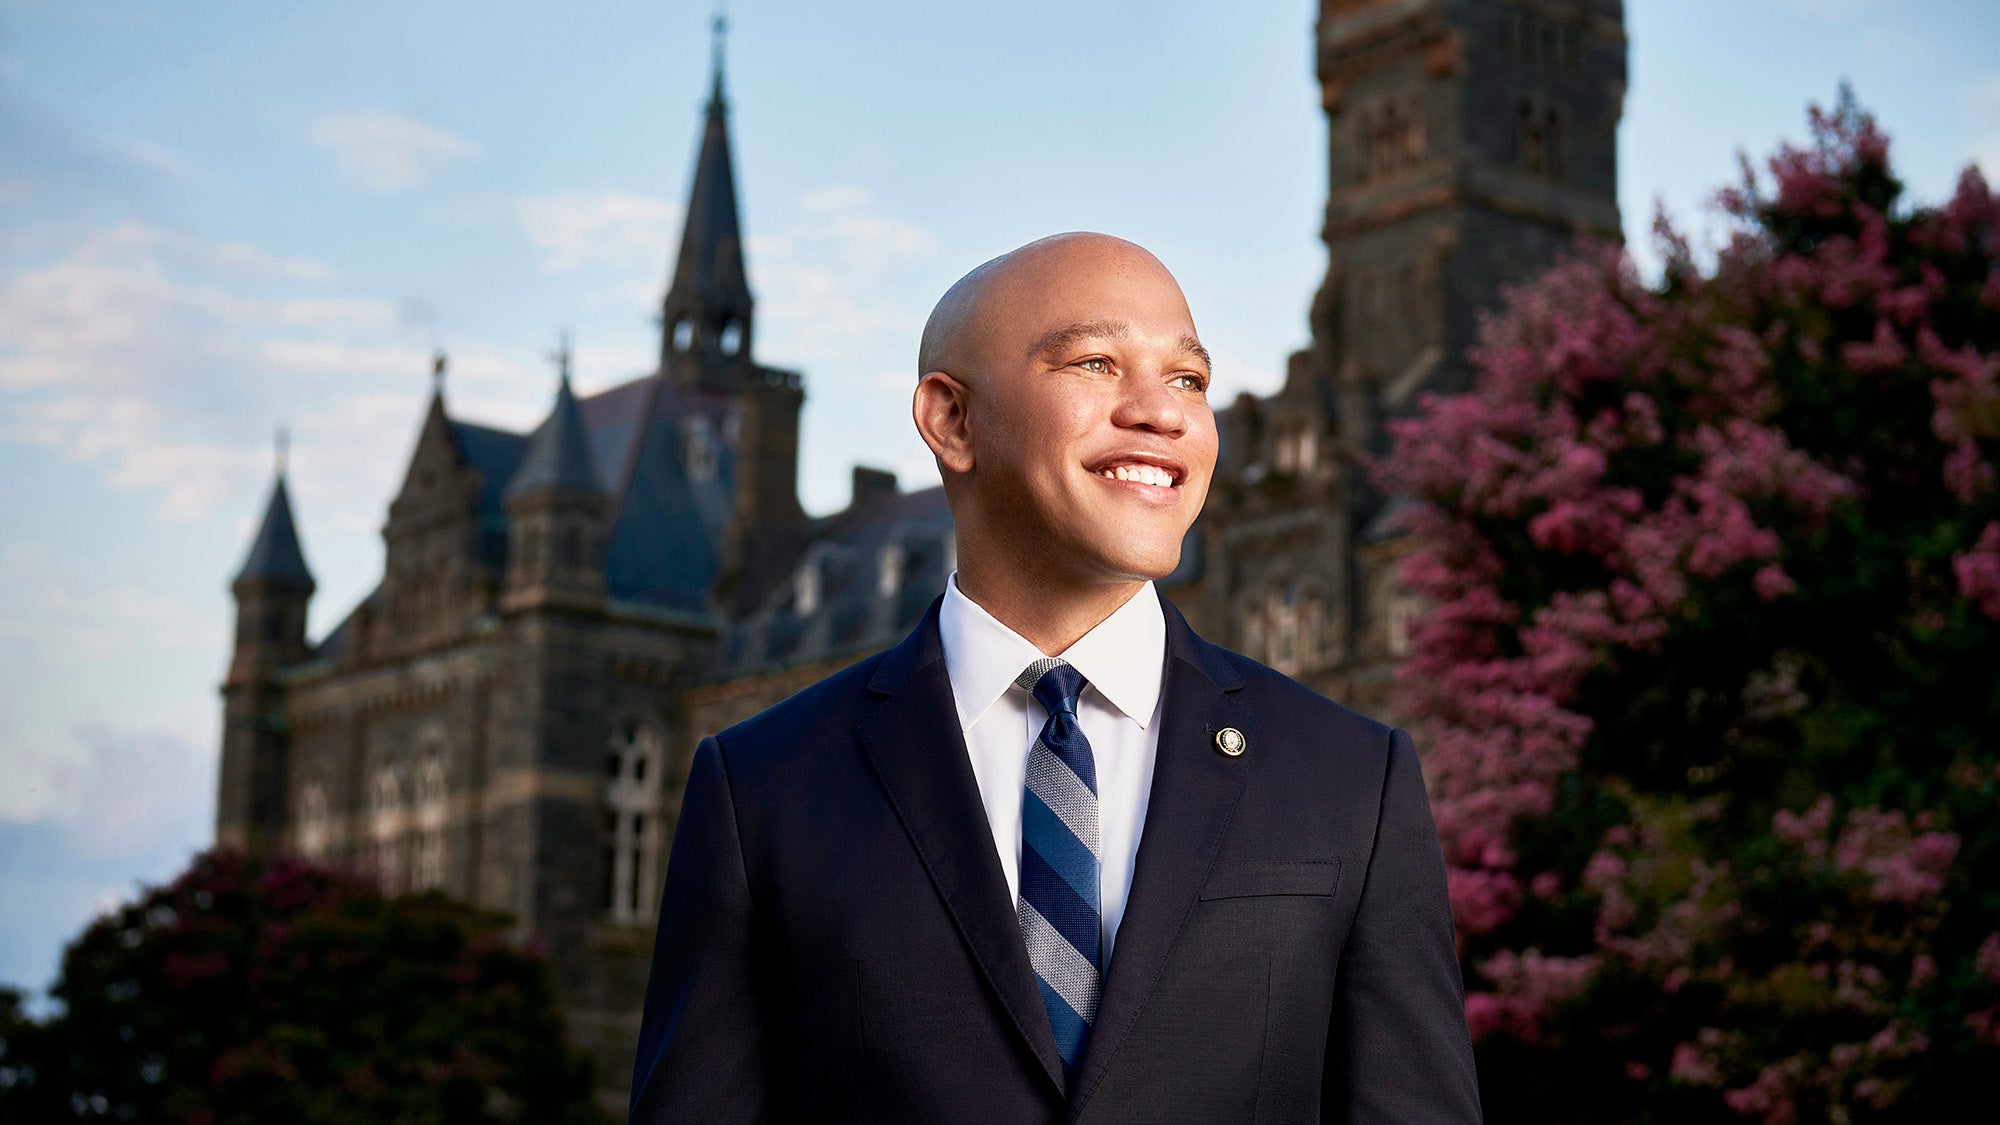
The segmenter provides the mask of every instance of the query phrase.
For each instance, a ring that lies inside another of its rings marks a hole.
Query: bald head
[[[1179,291],[1168,270],[1147,250],[1126,240],[1093,232],[1069,232],[1042,238],[979,265],[952,285],[934,307],[922,334],[918,359],[919,375],[941,371],[963,381],[985,365],[999,328],[1047,286],[1060,284],[1066,271],[1110,269],[1158,274]]]

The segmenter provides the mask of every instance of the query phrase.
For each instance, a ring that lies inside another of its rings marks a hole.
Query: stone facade
[[[237,644],[226,682],[217,843],[262,854],[283,849],[375,872],[392,891],[432,888],[513,915],[519,936],[549,948],[574,1039],[598,1057],[605,1100],[621,1105],[644,989],[657,893],[691,755],[697,741],[903,636],[941,588],[955,556],[941,489],[902,493],[891,475],[857,467],[851,505],[830,517],[806,517],[795,494],[802,377],[756,364],[719,61],[655,371],[585,399],[571,395],[566,369],[547,422],[527,436],[452,419],[439,381],[383,532],[387,559],[382,583],[324,639],[308,641],[305,609],[313,591],[282,474],[237,581]],[[1397,503],[1370,490],[1360,465],[1385,447],[1384,422],[1412,410],[1421,391],[1462,388],[1477,315],[1505,283],[1544,266],[1581,231],[1616,238],[1614,141],[1626,71],[1618,0],[1322,0],[1317,65],[1329,127],[1328,274],[1311,306],[1312,345],[1291,357],[1283,390],[1219,410],[1223,452],[1209,506],[1166,587],[1200,632],[1377,714],[1412,606],[1394,585]]]

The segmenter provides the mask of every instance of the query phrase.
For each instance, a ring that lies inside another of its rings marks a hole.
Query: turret
[[[559,384],[553,408],[531,440],[520,466],[505,488],[504,499],[510,535],[504,604],[509,608],[558,602],[581,607],[601,602],[604,589],[602,562],[604,519],[609,499],[598,474],[571,382],[569,347],[566,342],[559,354]]]
[[[232,661],[223,688],[225,714],[217,810],[217,844],[261,856],[278,848],[284,819],[287,739],[281,672],[307,658],[306,617],[315,582],[304,559],[287,490],[283,438],[281,434],[276,474],[263,518],[246,557],[231,586],[237,609]]]

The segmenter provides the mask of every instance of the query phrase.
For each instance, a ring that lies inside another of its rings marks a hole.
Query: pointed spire
[[[534,434],[519,467],[505,488],[504,496],[510,498],[539,489],[556,489],[575,492],[603,492],[579,409],[571,387],[571,351],[569,337],[565,331],[557,351],[550,356],[558,366],[559,382],[556,400],[548,417]]]
[[[713,22],[713,75],[699,151],[674,276],[663,304],[662,366],[672,364],[677,354],[692,353],[711,362],[704,366],[726,365],[748,356],[753,302],[747,281],[727,116],[723,53],[726,19],[718,13]]]
[[[234,581],[239,582],[250,579],[280,580],[312,586],[314,581],[303,555],[289,500],[284,465],[286,437],[281,429],[277,446],[278,465],[271,492],[261,524],[245,560]]]
[[[724,71],[724,50],[727,25],[727,17],[719,1],[716,12],[712,19],[712,85],[710,102],[712,107],[725,104],[723,75]]]

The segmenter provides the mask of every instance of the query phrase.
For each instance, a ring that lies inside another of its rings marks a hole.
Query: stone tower
[[[1385,422],[1415,412],[1420,393],[1464,390],[1480,311],[1494,306],[1504,285],[1534,275],[1583,236],[1619,238],[1615,143],[1627,75],[1622,0],[1320,0],[1315,66],[1328,126],[1328,196],[1321,233],[1328,250],[1328,271],[1311,307],[1312,346],[1291,358],[1285,388],[1270,399],[1240,398],[1222,421],[1226,447],[1204,532],[1203,614],[1213,636],[1365,710],[1380,709],[1390,667],[1406,648],[1402,623],[1413,608],[1396,586],[1397,504],[1369,486],[1364,465],[1389,447]]]
[[[306,618],[315,583],[304,558],[292,513],[281,456],[263,518],[245,560],[231,586],[237,609],[232,660],[222,688],[225,709],[217,809],[217,845],[255,854],[267,853],[277,846],[286,824],[287,743],[281,673],[307,656]]]

